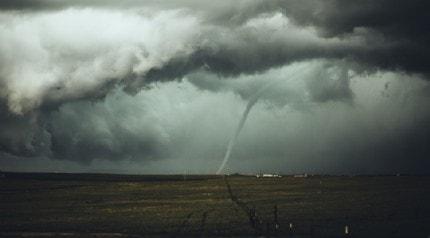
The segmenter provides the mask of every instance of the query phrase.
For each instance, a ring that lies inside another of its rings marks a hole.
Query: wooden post
[[[276,204],[274,207],[274,233],[277,234],[279,228],[278,215],[278,208]]]
[[[293,228],[293,223],[290,222],[289,225],[289,236],[292,236],[293,235],[293,231],[294,227]]]

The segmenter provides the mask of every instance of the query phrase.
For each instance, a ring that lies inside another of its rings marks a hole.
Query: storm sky
[[[252,108],[226,165],[225,173],[252,173],[261,172],[286,173],[365,174],[400,173],[427,174],[430,168],[430,43],[429,6],[424,0],[367,0],[358,2],[346,0],[259,0],[217,1],[185,0],[146,1],[80,0],[0,0],[0,170],[11,171],[110,172],[117,173],[215,173],[222,161],[228,144],[248,103],[258,95],[258,100]]]

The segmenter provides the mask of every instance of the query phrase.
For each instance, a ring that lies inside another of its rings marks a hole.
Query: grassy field
[[[321,237],[430,237],[430,177],[399,176],[345,177],[328,177],[314,176],[306,178],[295,178],[288,176],[280,178],[260,178],[241,176],[218,177],[214,176],[138,176],[75,174],[30,174],[6,173],[6,177],[0,178],[0,237],[28,236],[32,237],[67,236],[99,237],[106,236],[118,237],[127,236],[167,236],[171,237],[192,236],[246,236]],[[345,234],[345,226],[348,226],[349,234]]]

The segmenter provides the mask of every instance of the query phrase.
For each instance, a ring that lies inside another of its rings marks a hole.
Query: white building
[[[260,173],[255,175],[257,176],[255,177],[260,178],[278,178],[283,177],[278,174],[262,174]]]

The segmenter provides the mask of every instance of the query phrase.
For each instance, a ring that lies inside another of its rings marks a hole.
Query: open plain
[[[0,233],[2,237],[98,237],[199,236],[254,236],[311,237],[428,237],[430,233],[430,177],[402,176],[310,176],[306,178],[297,178],[290,176],[284,176],[280,178],[258,178],[251,176],[147,175],[143,176],[133,175],[83,174],[6,173],[0,180]]]

